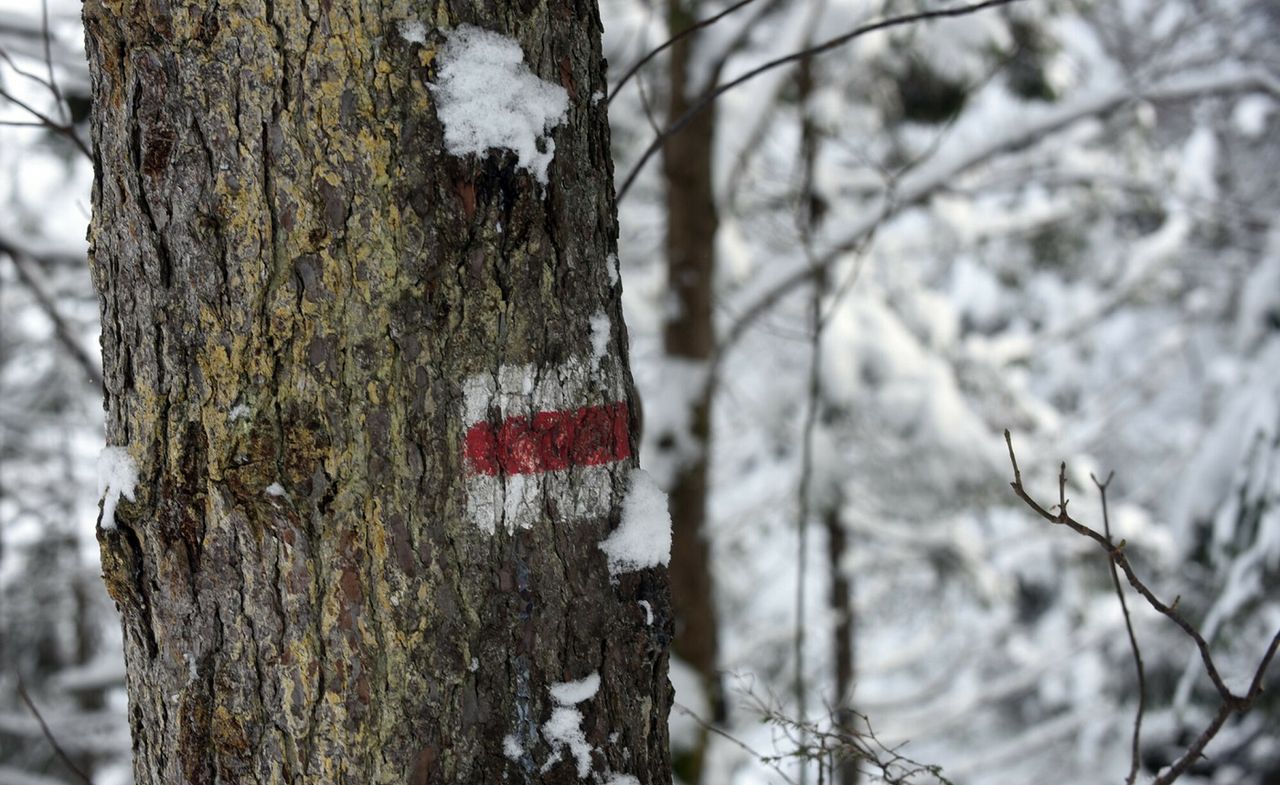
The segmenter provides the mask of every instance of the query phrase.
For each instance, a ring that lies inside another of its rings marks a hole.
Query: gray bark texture
[[[108,444],[125,447],[140,471],[135,499],[121,502],[113,529],[99,529],[105,581],[123,616],[136,779],[139,785],[321,783],[669,783],[667,650],[672,631],[666,570],[656,567],[611,575],[599,545],[617,525],[635,455],[636,412],[614,260],[617,232],[605,103],[591,97],[606,88],[595,0],[464,2],[460,0],[85,0],[84,19],[93,82],[95,179],[90,233],[92,270],[101,299]],[[465,23],[516,38],[534,74],[568,91],[568,118],[552,132],[556,150],[545,188],[503,151],[458,158],[446,153],[432,84],[448,31]],[[611,463],[554,473],[486,476],[467,461],[468,405],[477,389],[489,391],[483,415],[495,429],[555,398],[562,409],[623,406]],[[572,705],[556,699],[550,687],[597,673],[599,691]],[[496,506],[477,505],[476,488],[498,489]]]

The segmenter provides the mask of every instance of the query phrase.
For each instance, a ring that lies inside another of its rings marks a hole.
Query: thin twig
[[[643,56],[628,69],[610,91],[605,104],[609,104],[627,82],[645,65],[663,51],[694,32],[714,24],[725,17],[756,0],[740,0],[737,3],[706,19],[696,22],[670,38]]]
[[[87,144],[79,137],[73,126],[61,124],[33,107],[2,88],[0,88],[0,97],[12,103],[39,121],[41,125],[58,134],[65,136],[87,157],[92,159],[92,154]]]
[[[868,767],[859,770],[889,785],[905,785],[914,781],[917,776],[926,775],[945,785],[950,785],[939,766],[921,763],[902,753],[907,741],[891,747],[886,745],[876,734],[867,717],[857,712],[852,712],[866,729],[851,732],[836,726],[832,730],[813,722],[801,722],[770,706],[752,692],[747,694],[756,701],[756,709],[765,721],[777,726],[794,742],[797,738],[790,733],[799,733],[801,738],[811,738],[815,741],[801,743],[788,756],[807,761],[826,755],[845,760],[853,760]]]
[[[54,97],[64,126],[69,126],[69,119],[64,99],[57,83],[54,71],[51,47],[51,38],[49,26],[49,15],[48,0],[41,0],[42,12],[42,37],[43,49],[48,78],[48,86]]]
[[[729,733],[717,724],[711,723],[687,707],[677,702],[673,702],[672,708],[684,714],[692,719],[705,730],[724,739],[738,747],[758,761],[771,768],[789,785],[797,785],[793,779],[787,775],[775,760],[758,752],[741,740]]]
[[[1113,585],[1121,607],[1130,644],[1135,663],[1138,691],[1138,703],[1135,715],[1131,748],[1131,765],[1129,774],[1126,780],[1127,785],[1134,785],[1140,763],[1140,738],[1146,698],[1145,669],[1140,649],[1114,561],[1109,559],[1108,563]],[[1111,537],[1107,493],[1108,488],[1114,478],[1114,472],[1110,472],[1105,481],[1100,481],[1091,472],[1090,476],[1099,491],[1104,525],[1104,534],[1109,541]]]
[[[1245,714],[1262,692],[1265,674],[1280,645],[1280,629],[1273,637],[1257,668],[1247,691],[1243,694],[1236,694],[1227,687],[1215,664],[1208,644],[1200,632],[1177,611],[1178,599],[1170,604],[1163,603],[1137,576],[1125,553],[1125,540],[1113,545],[1109,537],[1083,524],[1069,515],[1066,508],[1065,485],[1065,462],[1059,472],[1059,504],[1057,513],[1052,512],[1033,499],[1025,490],[1013,447],[1010,433],[1006,428],[1004,435],[1014,475],[1011,486],[1018,497],[1037,514],[1051,523],[1064,525],[1081,535],[1094,541],[1105,550],[1112,565],[1124,572],[1129,583],[1159,613],[1176,623],[1196,644],[1206,671],[1221,699],[1221,704],[1216,715],[1184,753],[1167,771],[1153,781],[1153,785],[1169,785],[1190,767],[1232,714]]]
[[[927,11],[891,17],[863,25],[820,44],[771,60],[726,83],[718,85],[703,96],[661,134],[656,137],[627,175],[618,191],[617,200],[622,200],[640,171],[654,154],[665,144],[666,140],[681,130],[700,112],[726,92],[772,69],[829,51],[869,33],[931,19],[969,15],[986,9],[1012,4],[1024,0],[985,0],[979,3],[952,8]]]
[[[93,785],[92,781],[84,771],[80,769],[60,745],[40,712],[30,697],[23,683],[20,679],[17,685],[17,691],[20,698],[36,719],[46,740],[52,747],[56,755],[70,771],[74,773],[86,785]]]
[[[4,62],[18,75],[33,81],[51,92],[54,85],[39,75],[26,70],[19,66],[13,58],[7,51],[0,49],[0,61]]]
[[[1280,646],[1280,629],[1273,638],[1256,671],[1243,705],[1234,705],[1224,700],[1215,716],[1181,757],[1163,774],[1155,779],[1151,785],[1168,785],[1173,782],[1201,757],[1204,749],[1233,713],[1244,713],[1250,708],[1252,703],[1263,690],[1262,682],[1267,669]]]
[[[11,260],[20,281],[31,293],[37,304],[53,324],[55,336],[81,368],[92,383],[100,388],[104,385],[102,369],[79,342],[74,332],[43,285],[26,252],[8,243],[0,237],[0,252]]]
[[[1001,155],[1035,143],[1085,118],[1106,115],[1129,103],[1141,100],[1150,102],[1181,101],[1212,95],[1258,91],[1280,98],[1280,87],[1264,71],[1229,75],[1225,77],[1197,75],[1190,77],[1171,78],[1138,93],[1125,88],[1101,97],[1087,97],[1028,125],[995,137],[973,151],[910,177],[902,177],[896,185],[896,200],[886,200],[885,206],[855,224],[855,228],[823,253],[817,266],[805,266],[780,279],[739,312],[718,342],[711,360],[713,379],[717,367],[753,324],[817,274],[840,261],[844,255],[864,241],[865,237],[903,208],[921,204],[937,193],[953,184],[960,175]]]

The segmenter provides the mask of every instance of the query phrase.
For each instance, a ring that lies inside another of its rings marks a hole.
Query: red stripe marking
[[[510,416],[498,426],[488,422],[479,422],[470,426],[464,438],[464,453],[472,474],[496,475],[500,473],[511,475],[534,474],[565,469],[574,466],[594,466],[630,458],[629,412],[624,401],[610,404],[559,411],[538,412],[532,416]]]

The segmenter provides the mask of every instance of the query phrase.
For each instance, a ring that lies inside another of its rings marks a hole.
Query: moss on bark
[[[137,783],[293,783],[578,782],[574,755],[556,751],[539,730],[555,707],[546,687],[599,671],[604,685],[581,709],[594,779],[629,773],[645,783],[669,781],[666,743],[668,590],[662,569],[610,577],[598,545],[615,523],[632,459],[615,465],[605,486],[571,485],[569,492],[610,494],[611,514],[576,520],[551,498],[531,528],[489,535],[469,521],[463,450],[465,379],[526,363],[552,379],[590,363],[581,406],[633,399],[617,288],[605,266],[617,238],[605,106],[589,97],[605,86],[595,2],[331,2],[327,0],[87,0],[83,9],[94,88],[95,211],[90,231],[92,268],[101,300],[109,444],[126,445],[143,477],[136,502],[120,505],[117,530],[100,532],[105,580],[123,615]],[[461,159],[446,155],[429,88],[444,30],[464,22],[502,32],[520,41],[533,72],[569,90],[569,118],[553,132],[557,151],[545,190],[504,153]],[[604,312],[612,326],[607,357],[592,362],[591,316]],[[406,41],[401,24],[424,22],[427,42]]]

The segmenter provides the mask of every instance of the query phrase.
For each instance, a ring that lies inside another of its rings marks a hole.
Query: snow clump
[[[610,575],[669,564],[672,540],[671,525],[667,496],[648,473],[641,469],[634,469],[631,475],[629,488],[623,503],[621,524],[598,546],[606,553]]]
[[[469,25],[463,25],[450,32],[440,56],[437,83],[430,87],[437,99],[437,112],[444,126],[446,150],[454,156],[483,155],[490,149],[506,149],[515,152],[520,167],[532,173],[541,185],[547,185],[547,169],[554,156],[555,145],[548,133],[565,119],[568,106],[568,95],[564,87],[539,79],[524,62],[524,54],[516,40]]]
[[[600,686],[600,677],[598,672],[594,672],[583,678],[572,682],[554,683],[549,689],[553,700],[562,705],[568,706],[583,702],[595,696]]]
[[[611,325],[609,316],[601,309],[593,315],[590,320],[591,337],[593,348],[593,361],[598,364],[601,360],[607,356],[610,337],[610,329]]]
[[[421,21],[415,20],[406,20],[401,22],[399,27],[401,36],[405,41],[410,43],[425,44],[427,37],[427,28]]]
[[[567,748],[570,754],[574,757],[579,779],[587,777],[591,771],[591,755],[593,748],[587,741],[581,725],[584,716],[576,709],[562,706],[554,709],[549,719],[542,727],[542,734],[556,754],[543,765],[543,771],[548,770],[560,757],[560,753]]]
[[[97,463],[98,477],[98,493],[102,500],[101,528],[105,530],[114,530],[116,526],[114,518],[116,507],[121,496],[130,501],[134,501],[138,475],[137,467],[126,448],[107,446],[100,452]]]

